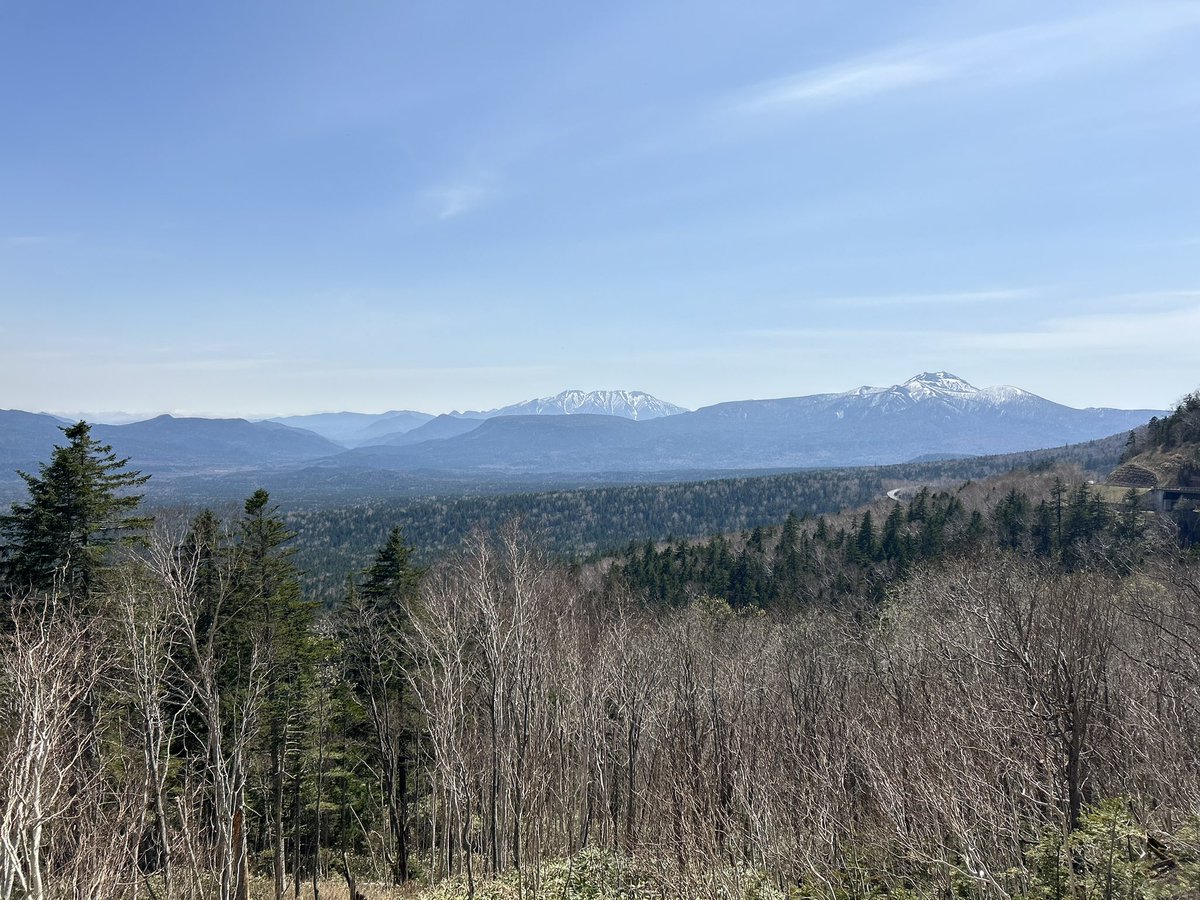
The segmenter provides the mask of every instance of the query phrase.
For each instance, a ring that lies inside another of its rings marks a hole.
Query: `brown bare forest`
[[[2,642],[0,897],[186,897],[311,894],[310,880],[352,877],[366,897],[376,882],[442,883],[437,896],[584,896],[582,877],[630,897],[907,896],[1142,896],[1183,889],[1196,854],[1195,816],[1200,807],[1200,575],[1193,563],[1160,563],[1131,575],[1066,570],[999,551],[943,562],[912,574],[881,607],[814,608],[779,616],[700,597],[681,609],[648,609],[632,598],[601,601],[585,580],[542,557],[513,529],[476,536],[428,575],[402,624],[353,599],[338,629],[326,631],[300,688],[281,700],[288,665],[271,622],[259,625],[231,670],[220,654],[236,652],[214,623],[234,598],[237,575],[185,537],[160,535],[84,608],[52,595],[15,602]]]

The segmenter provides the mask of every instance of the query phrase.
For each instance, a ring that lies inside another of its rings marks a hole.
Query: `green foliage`
[[[407,641],[411,634],[411,614],[418,600],[422,570],[412,564],[412,551],[404,541],[400,528],[394,527],[364,574],[361,585],[350,579],[346,597],[332,619],[340,645],[348,700],[363,712],[363,757],[379,775],[387,828],[393,880],[397,885],[409,879],[409,772],[412,767],[418,715],[417,704],[406,689],[409,672]]]
[[[520,885],[517,874],[509,873],[498,878],[474,879],[474,897],[478,900],[641,900],[660,900],[665,896],[680,896],[686,889],[679,886],[665,893],[660,878],[655,877],[653,868],[612,851],[590,846],[570,858],[547,862],[539,873],[536,890],[527,885]],[[736,900],[785,900],[798,894],[785,894],[763,872],[729,870],[722,873],[728,881],[740,884],[740,892],[727,893],[724,888],[715,888],[717,895]],[[469,883],[465,875],[457,875],[423,891],[418,900],[465,900],[469,895]]]
[[[672,483],[626,485],[583,489],[425,498],[379,497],[342,505],[297,501],[287,516],[289,526],[298,532],[296,561],[305,572],[305,594],[330,608],[342,599],[346,574],[364,570],[393,527],[400,526],[417,563],[427,563],[454,549],[475,526],[491,531],[516,518],[550,552],[583,558],[608,555],[631,542],[659,541],[668,535],[684,540],[774,525],[793,512],[799,518],[813,518],[864,505],[883,495],[887,481],[937,482],[979,479],[1017,469],[1068,463],[1098,476],[1116,466],[1124,436],[1069,447],[998,456],[904,464],[895,466],[828,469]],[[741,576],[748,585],[757,585],[758,575],[748,566]]]
[[[1151,858],[1148,852],[1146,832],[1129,816],[1127,800],[1111,799],[1090,808],[1081,819],[1080,826],[1064,840],[1061,830],[1048,829],[1027,855],[1029,859],[1028,876],[1030,885],[1024,900],[1149,900],[1165,895],[1151,877]]]
[[[0,516],[0,537],[3,541],[3,581],[12,591],[57,589],[72,602],[84,602],[99,582],[112,559],[113,549],[130,543],[151,520],[134,514],[143,496],[128,491],[144,484],[150,476],[124,470],[128,460],[117,457],[111,447],[93,439],[86,421],[62,428],[68,443],[55,447],[50,462],[41,465],[37,476],[21,472],[29,497],[28,502],[13,504],[9,515]]]
[[[1196,896],[1200,889],[1200,822],[1193,820],[1171,834],[1159,832],[1152,836],[1132,817],[1128,799],[1108,799],[1089,808],[1082,816],[1079,827],[1064,840],[1061,830],[1048,827],[1027,854],[1027,869],[1009,874],[1029,883],[1020,900],[1169,900]]]
[[[548,898],[566,898],[570,900],[631,900],[657,895],[651,889],[645,873],[640,871],[628,858],[612,852],[593,847],[582,850],[569,860],[554,861],[545,868],[539,887],[538,896]]]
[[[281,800],[285,786],[293,783],[287,774],[303,767],[307,736],[313,727],[312,704],[317,689],[316,664],[329,647],[315,628],[315,605],[303,599],[289,543],[294,538],[265,490],[257,490],[245,501],[241,518],[227,530],[210,510],[197,515],[179,550],[184,558],[197,561],[195,590],[200,603],[199,644],[214,647],[222,729],[229,736],[240,730],[245,709],[256,707],[254,741],[262,768],[249,773],[247,792],[251,846],[272,847],[271,828],[288,828],[297,811],[305,822],[312,818],[307,791],[300,811]],[[204,725],[196,720],[188,729],[199,741],[205,737]]]
[[[908,504],[896,503],[880,529],[870,510],[844,524],[835,525],[825,518],[804,522],[792,512],[782,528],[760,527],[738,537],[716,536],[705,541],[631,544],[620,553],[607,575],[607,587],[626,587],[656,605],[681,606],[702,593],[723,599],[734,607],[788,608],[814,604],[835,604],[856,599],[882,599],[887,587],[922,562],[988,549],[1029,554],[1051,560],[1067,568],[1082,568],[1096,555],[1127,568],[1144,554],[1144,531],[1136,505],[1113,512],[1083,482],[1072,488],[1057,478],[1046,497],[1035,501],[1014,486],[985,515],[981,509],[966,507],[958,492],[919,490]]]
[[[405,543],[400,527],[393,526],[383,547],[379,549],[374,560],[365,572],[361,590],[362,595],[375,610],[402,615],[405,607],[415,599],[423,571],[412,563],[413,550]]]
[[[1200,444],[1200,391],[1194,391],[1182,399],[1171,414],[1162,418],[1153,417],[1147,427],[1145,445],[1142,449],[1153,448],[1164,450],[1170,450],[1186,445]]]

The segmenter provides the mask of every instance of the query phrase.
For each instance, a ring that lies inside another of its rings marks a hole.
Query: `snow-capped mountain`
[[[931,457],[1005,453],[1058,446],[1128,432],[1162,410],[1074,409],[1014,387],[979,388],[945,371],[923,373],[891,387],[863,387],[839,393],[721,403],[689,412],[638,391],[571,391],[482,413],[437,416],[401,411],[376,417],[347,414],[301,419],[296,424],[347,429],[396,425],[396,432],[372,437],[349,450],[312,432],[276,422],[159,418],[127,425],[97,425],[94,434],[156,477],[246,472],[310,466],[347,471],[387,470],[413,473],[415,479],[439,472],[498,474],[685,472],[884,464]],[[59,419],[0,409],[0,490],[5,470],[33,470],[59,436]],[[20,490],[21,480],[13,474],[7,481]]]
[[[949,408],[960,410],[1034,402],[1047,402],[1041,397],[1016,387],[1006,385],[980,389],[954,374],[939,371],[921,373],[900,384],[887,387],[864,386],[841,395],[849,402],[865,401],[868,406],[885,411],[898,411],[919,403],[942,404]]]
[[[370,458],[349,454],[345,462],[400,469],[504,472],[559,472],[698,471],[887,464],[928,457],[993,454],[1059,446],[1124,432],[1146,422],[1156,410],[1073,409],[1014,387],[978,388],[950,373],[932,371],[889,387],[864,387],[844,392],[765,400],[734,401],[646,421],[631,421],[612,415],[561,415],[565,408],[582,413],[569,394],[518,405],[488,415],[476,427],[444,439],[422,441],[421,429],[407,434],[404,447],[372,448]]]
[[[685,408],[667,402],[640,391],[606,390],[586,391],[576,390],[566,390],[554,396],[535,399],[484,412],[469,411],[457,415],[467,418],[491,418],[499,416],[536,415],[566,415],[581,414],[606,415],[641,421],[669,416],[687,412]]]

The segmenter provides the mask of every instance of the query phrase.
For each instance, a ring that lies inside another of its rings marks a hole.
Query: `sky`
[[[0,5],[0,408],[251,416],[345,410],[490,408],[570,388],[643,390],[684,406],[890,385],[924,370],[949,370],[977,385],[1014,384],[1068,405],[1164,408],[1200,384],[1200,2],[747,2],[382,0],[167,3],[8,0]]]

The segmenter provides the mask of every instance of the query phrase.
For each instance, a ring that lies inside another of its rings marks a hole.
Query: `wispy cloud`
[[[1067,354],[1071,353],[1146,354],[1157,352],[1176,335],[1200,334],[1200,306],[1194,302],[1200,291],[1167,291],[1096,299],[1095,305],[1118,304],[1118,308],[1108,312],[1053,316],[1032,320],[1023,328],[965,330],[960,327],[879,327],[868,329],[853,326],[757,329],[740,332],[741,337],[818,344],[825,346],[848,343],[860,346],[863,341],[882,341],[929,349],[946,348],[983,353],[1028,354]]]
[[[749,88],[732,106],[739,113],[764,114],[814,110],[862,101],[924,86],[952,82],[961,87],[1040,80],[1082,69],[1143,56],[1163,42],[1200,27],[1200,3],[1146,3],[1125,9],[934,43],[900,45],[825,68],[805,71]]]
[[[489,176],[480,176],[455,182],[429,190],[425,195],[433,206],[436,218],[445,221],[470,213],[494,199],[498,192],[494,179]]]
[[[832,297],[825,297],[818,299],[821,305],[832,307],[896,307],[938,305],[952,306],[965,305],[999,303],[1026,299],[1035,296],[1037,292],[1031,289],[1000,289],[992,290],[875,295]]]
[[[767,112],[802,106],[832,105],[866,98],[941,79],[947,74],[945,70],[920,60],[859,60],[858,61],[819,71],[801,74],[757,87],[738,107],[743,112]]]
[[[65,239],[61,236],[42,234],[15,234],[11,235],[0,236],[0,246],[14,248],[34,248],[62,242]]]
[[[1001,351],[1007,353],[1032,353],[1086,351],[1103,351],[1111,353],[1151,353],[1160,351],[1165,343],[1170,344],[1174,335],[1200,333],[1200,308],[1192,306],[1180,309],[1127,312],[1097,315],[1085,315],[1047,319],[1028,329],[991,333],[959,335],[960,346],[986,351]]]

